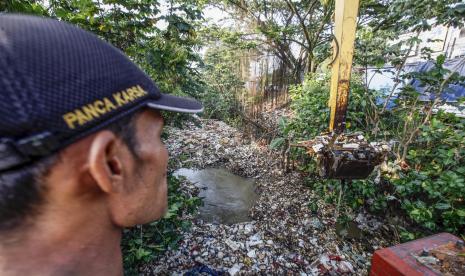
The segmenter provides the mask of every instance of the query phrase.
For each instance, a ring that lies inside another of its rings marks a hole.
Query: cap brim
[[[150,101],[147,104],[148,107],[161,110],[184,113],[198,113],[203,112],[203,107],[201,103],[196,100],[187,98],[179,97],[171,95],[165,94],[161,94],[161,96],[159,99]]]

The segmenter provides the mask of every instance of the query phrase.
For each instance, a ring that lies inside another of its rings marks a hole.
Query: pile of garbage
[[[220,121],[210,120],[202,120],[199,126],[188,124],[184,129],[168,128],[169,137],[166,143],[170,153],[170,170],[185,168],[223,167],[240,176],[251,177],[256,180],[258,199],[250,210],[250,221],[231,225],[208,223],[198,218],[192,218],[193,226],[190,231],[185,233],[177,248],[171,249],[142,269],[145,275],[172,274],[183,274],[194,275],[200,271],[211,271],[228,275],[257,274],[287,274],[314,275],[367,274],[373,251],[382,247],[391,246],[394,242],[391,237],[393,229],[366,214],[358,214],[357,219],[361,234],[359,239],[341,238],[336,232],[335,205],[326,203],[306,185],[306,177],[298,172],[284,173],[279,167],[279,154],[275,153],[264,146],[249,141],[237,130]]]
[[[369,143],[361,133],[343,134],[330,134],[318,136],[312,140],[301,142],[294,146],[304,147],[310,155],[315,155],[317,159],[320,176],[326,178],[349,179],[365,179],[372,171],[375,167],[385,160],[386,155],[390,152],[390,148],[387,143],[373,142]]]
[[[368,142],[362,133],[352,133],[350,134],[332,134],[317,136],[312,140],[307,141],[299,143],[301,145],[307,148],[310,154],[317,154],[321,153],[326,149],[330,148],[334,150],[346,151],[350,153],[356,151],[371,151],[379,153],[390,151],[390,147],[386,143],[374,142]],[[364,158],[366,157],[360,156],[354,156],[354,158]]]

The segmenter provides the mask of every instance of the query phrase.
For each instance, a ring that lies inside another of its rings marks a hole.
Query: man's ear
[[[97,133],[91,143],[90,148],[88,161],[90,173],[101,190],[107,193],[111,193],[118,192],[122,187],[124,175],[123,174],[123,159],[120,152],[121,148],[117,141],[119,141],[114,133],[108,130],[104,130]]]

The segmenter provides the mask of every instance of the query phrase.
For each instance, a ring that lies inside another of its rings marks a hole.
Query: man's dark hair
[[[56,153],[52,155],[20,168],[4,172],[0,172],[0,232],[13,229],[26,224],[30,218],[40,212],[40,206],[44,201],[43,194],[47,188],[44,181],[54,164],[59,162],[59,154]],[[135,119],[140,112],[130,115],[109,125],[106,129],[111,131],[117,135],[128,147],[132,154],[137,157],[137,143],[135,127]]]

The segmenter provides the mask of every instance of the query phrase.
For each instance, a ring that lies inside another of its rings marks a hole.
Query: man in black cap
[[[0,275],[122,275],[122,258],[120,249],[121,229],[159,219],[164,214],[167,204],[167,151],[160,138],[164,122],[159,110],[193,113],[202,112],[202,105],[196,101],[162,94],[153,82],[119,50],[87,32],[65,23],[49,19],[20,15],[0,15]]]

